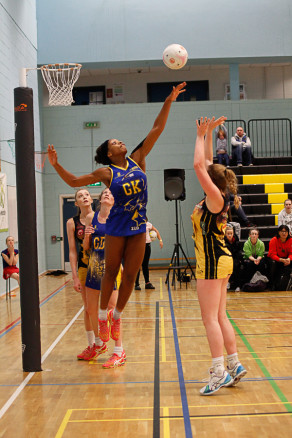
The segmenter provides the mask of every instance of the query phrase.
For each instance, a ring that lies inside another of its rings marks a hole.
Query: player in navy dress
[[[165,127],[171,106],[180,93],[184,92],[185,81],[172,89],[154,123],[152,128],[146,137],[132,153],[127,157],[127,149],[123,142],[113,138],[106,141],[99,146],[96,151],[95,161],[109,167],[102,167],[89,174],[77,177],[65,169],[58,163],[57,154],[53,145],[48,145],[48,156],[50,162],[63,180],[72,187],[78,187],[101,181],[110,189],[115,199],[115,203],[106,226],[105,253],[106,267],[102,283],[100,309],[99,313],[100,327],[99,335],[104,342],[108,341],[109,335],[107,320],[107,307],[120,266],[122,259],[124,268],[122,281],[119,290],[119,296],[111,321],[111,337],[116,340],[119,336],[120,316],[132,292],[136,276],[143,260],[145,249],[147,186],[145,158],[152,149]]]
[[[107,345],[99,338],[98,318],[99,299],[102,279],[105,269],[105,234],[107,218],[114,203],[114,199],[110,190],[107,188],[102,191],[100,198],[100,208],[95,212],[90,213],[86,218],[86,222],[84,247],[87,251],[90,247],[90,253],[86,281],[86,286],[87,308],[95,334],[95,342],[91,349],[91,359],[100,355],[108,350]],[[126,355],[122,346],[121,335],[119,339],[115,341],[115,346],[113,354],[103,366],[105,368],[110,368],[123,365],[126,360]],[[118,286],[121,279],[119,274],[107,308],[112,309],[116,306],[118,294]]]

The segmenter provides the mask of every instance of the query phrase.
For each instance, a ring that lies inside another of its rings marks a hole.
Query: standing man
[[[250,139],[244,131],[242,127],[238,127],[235,134],[231,139],[232,151],[232,156],[235,160],[237,166],[249,166],[253,165],[252,162],[251,144]]]
[[[280,212],[278,215],[278,226],[283,225],[287,225],[289,229],[290,233],[291,236],[292,232],[292,203],[291,199],[287,199],[284,203],[284,209],[280,211]]]

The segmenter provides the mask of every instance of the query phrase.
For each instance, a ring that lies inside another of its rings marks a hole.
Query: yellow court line
[[[206,407],[211,408],[216,407],[214,408],[223,407],[235,407],[254,406],[259,406],[276,405],[291,404],[291,402],[287,401],[288,402],[280,401],[278,402],[273,402],[253,403],[241,403],[235,404],[237,403],[227,404],[216,404],[212,405],[212,404],[207,406],[205,405],[189,405],[189,408],[201,408],[205,409]],[[176,407],[171,407],[174,408],[181,408],[178,406]]]
[[[162,362],[166,362],[166,352],[165,335],[164,316],[164,309],[162,308],[160,308],[161,312],[161,348]]]
[[[292,359],[292,356],[279,356],[273,357],[269,356],[266,356],[262,357],[257,358],[259,359],[273,360],[284,359]],[[210,361],[210,356],[209,358],[203,359],[193,359],[187,360],[189,359],[185,359],[181,362],[186,363],[202,362],[206,362]],[[141,364],[145,365],[146,364],[153,364],[153,361],[126,361],[129,366],[133,364],[137,365]],[[176,363],[176,360],[168,360],[164,359],[166,360],[161,360],[161,362],[170,364],[171,363]],[[101,365],[101,363],[99,362],[93,361],[89,361],[90,366],[91,365]],[[254,360],[254,358],[252,357],[247,357],[243,360],[247,361],[250,360]]]
[[[98,419],[90,420],[86,419],[76,420],[71,420],[70,423],[90,423],[109,422],[123,422],[136,421],[134,422],[140,421],[138,422],[145,421],[153,421],[153,418],[135,418],[137,419],[127,418],[123,419],[119,418],[121,419]]]
[[[163,420],[163,424],[164,438],[169,438],[170,436],[169,418],[164,418]],[[163,407],[163,416],[165,417],[169,417],[169,408],[167,407]]]
[[[58,431],[55,437],[56,438],[60,438],[62,437],[66,427],[69,421],[73,410],[72,409],[68,409],[66,413]]]
[[[203,404],[197,405],[189,405],[189,408],[199,408],[206,409],[206,407],[227,407],[258,406],[274,405],[283,404],[291,404],[292,401],[283,402],[279,400],[278,402],[246,403],[235,403],[207,405]],[[142,410],[153,409],[153,406],[135,406],[127,407],[122,406],[118,407],[111,407],[105,408],[107,407],[89,408],[75,408],[69,410],[72,412],[79,411],[112,411],[123,410],[121,411],[128,410]],[[161,406],[161,408],[174,409],[182,409],[181,405],[176,406]]]
[[[162,279],[160,276],[160,300],[163,300],[163,288],[162,283]]]
[[[224,420],[230,418],[246,418],[250,420],[250,418],[254,418],[256,419],[259,417],[265,417],[286,416],[291,416],[291,412],[284,412],[282,413],[260,413],[262,414],[257,413],[251,414],[253,413],[241,414],[235,414],[220,416],[216,415],[212,416],[198,416],[194,417],[190,416],[190,420],[207,420],[218,419],[222,420],[224,417]],[[177,417],[172,417],[171,420],[175,420],[176,418]],[[179,417],[176,419],[181,419],[181,417]]]

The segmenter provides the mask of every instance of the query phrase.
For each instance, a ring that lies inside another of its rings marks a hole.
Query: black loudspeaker
[[[181,201],[185,200],[185,169],[164,169],[164,182],[165,200],[169,201],[172,200],[181,200]]]

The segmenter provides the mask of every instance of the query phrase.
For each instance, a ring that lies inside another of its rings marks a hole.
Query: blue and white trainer
[[[240,362],[237,362],[231,370],[227,365],[227,369],[233,380],[232,386],[237,385],[235,384],[239,383],[240,379],[246,375],[247,374],[247,370],[242,366]]]
[[[233,380],[229,373],[225,370],[224,371],[222,375],[220,376],[215,373],[213,369],[210,369],[210,378],[207,385],[200,389],[200,394],[203,395],[211,395],[219,390],[220,388],[230,386],[233,384]]]

